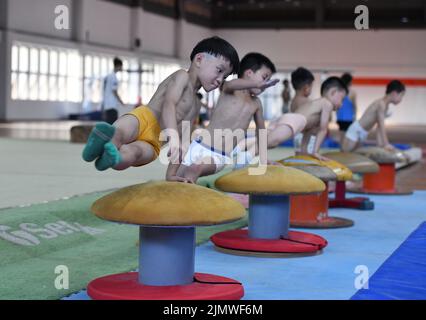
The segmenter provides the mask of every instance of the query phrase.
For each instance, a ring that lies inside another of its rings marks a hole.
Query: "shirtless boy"
[[[330,77],[325,80],[321,87],[321,93],[322,97],[301,106],[297,109],[297,113],[303,115],[306,119],[307,123],[303,131],[303,137],[301,151],[302,154],[309,154],[321,160],[327,159],[319,154],[319,149],[327,134],[328,126],[332,112],[337,110],[341,106],[343,99],[347,93],[347,89],[339,77]]]
[[[96,160],[95,167],[101,171],[110,168],[117,170],[122,170],[132,166],[136,167],[148,164],[158,157],[161,145],[160,140],[160,133],[162,129],[167,130],[166,134],[170,137],[177,134],[181,137],[181,129],[182,121],[192,122],[199,112],[200,106],[196,93],[202,87],[208,92],[218,88],[227,76],[238,71],[239,65],[239,59],[236,50],[226,41],[217,37],[201,40],[195,47],[190,55],[191,63],[189,70],[179,70],[173,73],[160,84],[148,105],[138,107],[131,112],[122,116],[112,125],[105,123],[98,123],[91,133],[82,155],[84,160],[90,162]],[[169,153],[172,159],[176,159],[182,156],[180,142],[173,145]],[[169,175],[169,180],[173,180],[173,171]]]
[[[307,69],[302,67],[300,67],[291,73],[291,82],[293,87],[296,92],[296,94],[291,103],[290,112],[297,112],[298,107],[311,101],[309,98],[312,92],[312,88],[314,80],[313,74]]]
[[[222,169],[225,164],[232,164],[235,156],[238,164],[248,164],[253,156],[258,153],[259,136],[259,131],[265,128],[262,105],[260,100],[257,96],[266,89],[276,84],[279,80],[270,80],[272,75],[276,70],[274,64],[266,57],[259,53],[249,53],[241,60],[238,78],[224,83],[221,94],[209,125],[191,144],[176,175],[195,182],[199,176],[212,174]],[[283,115],[269,126],[267,130],[267,147],[274,147],[280,142],[287,140],[296,133],[301,131],[306,122],[303,116],[288,113]],[[253,117],[256,125],[256,138],[246,139],[247,130]],[[218,135],[218,131],[225,134]]]
[[[361,143],[367,139],[368,133],[377,123],[377,134],[376,136],[377,146],[381,147],[389,151],[395,151],[395,148],[390,144],[386,133],[384,121],[388,112],[389,105],[393,104],[397,105],[401,102],[405,93],[405,87],[403,83],[398,80],[394,80],[388,83],[385,96],[373,102],[365,111],[360,119],[350,125],[342,141],[342,151],[349,152],[354,150],[359,147]]]
[[[313,74],[307,69],[302,67],[300,67],[291,73],[291,79],[292,85],[296,92],[296,94],[291,103],[290,108],[291,112],[297,112],[297,109],[302,105],[310,102],[312,100],[308,97],[311,95],[314,78]],[[301,145],[303,137],[303,133],[298,133],[294,138],[294,145],[296,152],[301,151]]]

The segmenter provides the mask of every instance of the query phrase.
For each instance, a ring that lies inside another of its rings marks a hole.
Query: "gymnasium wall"
[[[300,66],[318,70],[328,70],[330,75],[340,75],[340,70],[347,70],[352,72],[354,77],[381,78],[419,78],[426,79],[426,30],[377,30],[371,31],[337,30],[227,30],[221,29],[216,32],[227,39],[238,48],[241,56],[251,51],[259,51],[270,57],[279,69],[290,69]],[[408,86],[404,99],[400,105],[391,107],[393,116],[385,121],[389,124],[426,124],[426,86]],[[384,95],[385,87],[373,85],[353,85],[358,95],[358,117],[372,101]],[[314,87],[313,97],[319,97],[319,80]],[[338,68],[338,73],[332,72]]]
[[[150,58],[167,59],[186,65],[190,52],[198,40],[212,35],[209,29],[191,24],[184,21],[178,21],[138,9],[133,9],[112,3],[95,0],[38,0],[34,1],[22,0],[1,0],[5,5],[8,17],[1,43],[6,53],[3,75],[6,74],[5,92],[10,92],[10,48],[15,41],[67,48],[77,49],[81,52],[95,52],[132,57],[139,57],[146,56]],[[65,117],[69,113],[75,113],[81,111],[81,104],[72,103],[41,101],[12,100],[9,94],[3,94],[0,105],[0,119],[11,120],[20,120],[57,119]],[[70,18],[70,30],[57,30],[54,26],[55,15],[54,10],[57,5],[66,5],[70,10],[70,17],[77,12],[77,18]],[[141,48],[134,48],[134,38],[139,38],[141,42]]]
[[[71,30],[56,30],[54,27],[54,20],[56,16],[53,10],[59,5],[66,5],[70,10],[70,16],[74,15],[73,14],[72,0],[37,0],[33,1],[23,0],[6,0],[8,7],[8,29],[14,31],[21,31],[32,34],[39,34],[56,38],[69,39],[71,38]]]
[[[8,57],[1,57],[7,64],[3,67],[7,76],[10,71],[10,45],[16,40],[55,45],[86,50],[91,49],[102,52],[109,52],[131,56],[141,56],[147,54],[157,57],[167,57],[187,65],[189,55],[193,47],[200,39],[213,35],[219,35],[231,42],[237,49],[241,57],[247,52],[258,51],[270,56],[280,70],[289,70],[301,65],[318,70],[327,70],[330,74],[340,74],[342,70],[352,71],[354,77],[419,78],[426,78],[426,30],[386,30],[372,31],[338,30],[251,30],[223,29],[213,30],[188,23],[184,21],[177,21],[138,9],[132,9],[112,3],[95,0],[2,0],[7,2],[7,25],[2,34],[2,45]],[[55,119],[71,111],[78,111],[81,106],[70,103],[36,102],[17,100],[13,101],[6,95],[6,103],[0,103],[0,118],[9,120],[28,119]],[[404,101],[398,106],[393,108],[393,115],[387,123],[406,124],[426,124],[426,86],[409,86]],[[373,100],[384,94],[384,86],[375,86],[355,85],[354,89],[358,92],[359,113]],[[53,23],[55,16],[54,11],[55,5],[66,4],[70,9],[70,15],[77,13],[71,22],[71,30],[56,30]],[[133,38],[140,38],[142,44],[141,48],[134,48]],[[315,87],[313,97],[318,96],[319,82]],[[7,80],[5,91],[10,92],[9,84]]]

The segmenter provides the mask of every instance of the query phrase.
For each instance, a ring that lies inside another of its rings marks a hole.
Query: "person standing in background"
[[[295,95],[291,102],[289,110],[291,113],[297,112],[298,108],[303,105],[312,102],[309,98],[312,92],[313,83],[315,78],[311,71],[303,67],[299,67],[291,73],[291,82],[293,87],[295,91]],[[294,138],[294,147],[296,152],[300,152],[302,143],[303,135],[302,133],[298,133]]]
[[[283,85],[284,87],[282,93],[283,106],[282,109],[282,114],[288,113],[289,111],[289,106],[291,98],[290,92],[289,81],[286,79],[283,80]]]
[[[123,64],[122,60],[118,58],[114,58],[113,62],[114,66],[113,72],[109,74],[104,78],[103,85],[103,98],[101,112],[102,110],[102,116],[104,121],[110,124],[114,123],[118,117],[118,108],[124,104],[121,98],[118,93],[118,85],[117,72],[123,71]]]
[[[343,138],[350,125],[356,120],[357,109],[356,104],[356,94],[352,88],[352,76],[348,73],[344,73],[341,77],[342,82],[345,84],[348,89],[348,95],[344,99],[341,108],[337,112],[337,123],[339,127],[340,135],[340,143],[342,143]]]

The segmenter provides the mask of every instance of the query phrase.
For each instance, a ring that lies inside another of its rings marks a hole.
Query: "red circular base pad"
[[[88,295],[93,299],[100,300],[238,300],[242,298],[244,294],[244,290],[242,284],[232,279],[209,274],[197,273],[194,274],[195,281],[189,285],[167,286],[151,286],[138,283],[138,272],[125,273],[110,275],[98,278],[90,282],[87,288]]]
[[[296,228],[309,228],[318,229],[337,228],[341,228],[350,227],[354,225],[354,223],[352,220],[338,217],[329,217],[325,218],[320,221],[295,221],[291,220],[291,227]]]
[[[303,232],[291,231],[289,233],[288,238],[284,239],[284,238],[276,240],[264,239],[254,239],[249,237],[248,230],[233,230],[222,232],[212,235],[211,240],[216,246],[228,249],[240,250],[258,252],[285,253],[309,253],[319,251],[327,245],[327,241],[322,237],[312,234]]]

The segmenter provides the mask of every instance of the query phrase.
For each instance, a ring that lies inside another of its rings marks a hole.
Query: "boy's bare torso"
[[[320,128],[321,115],[324,108],[331,103],[327,99],[323,98],[319,98],[303,105],[299,107],[296,113],[302,114],[307,119],[307,123],[302,133],[316,131]]]
[[[376,100],[365,110],[363,114],[359,120],[359,122],[362,128],[367,131],[371,130],[377,122],[379,113],[381,112],[385,113],[387,110],[385,103],[382,98],[377,100]]]
[[[238,129],[246,132],[255,113],[261,107],[259,99],[255,97],[247,96],[242,93],[237,91],[236,93],[230,94],[222,92],[220,96],[210,122],[205,130],[209,133],[210,137],[214,138],[215,129],[229,130],[233,132]],[[221,141],[207,141],[203,140],[203,143],[214,147],[229,154],[240,140],[244,138],[236,135],[234,137],[232,134],[221,138]],[[230,139],[234,140],[231,143]]]
[[[297,112],[298,108],[303,105],[310,102],[311,101],[309,98],[302,95],[296,95],[292,101],[291,103],[291,107],[290,108],[291,112]]]
[[[193,120],[198,115],[201,105],[198,98],[197,98],[195,90],[190,82],[188,81],[182,94],[176,105],[176,118],[179,135],[182,133],[182,121],[189,121],[191,126]],[[187,71],[183,70],[178,70],[165,79],[158,87],[154,95],[148,104],[148,106],[154,114],[159,122],[161,128],[165,130],[165,125],[161,115],[162,115],[166,94],[169,87],[175,85],[178,73]]]

